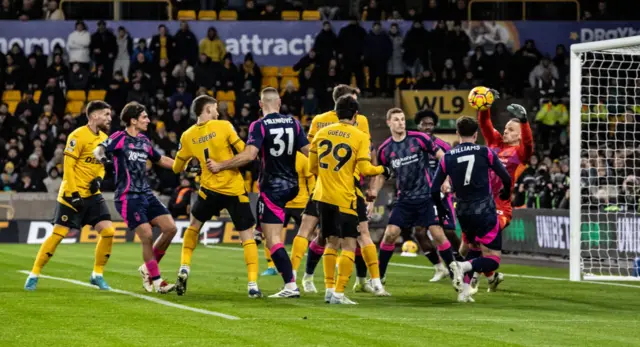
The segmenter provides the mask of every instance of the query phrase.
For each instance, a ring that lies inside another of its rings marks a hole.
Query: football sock
[[[256,282],[258,275],[258,249],[255,240],[251,239],[245,241],[242,243],[245,261],[247,269],[248,278],[248,282]]]
[[[387,267],[395,249],[395,244],[387,244],[382,241],[380,245],[379,260],[379,264],[380,276],[383,277],[385,276]]]
[[[442,244],[437,246],[438,252],[440,256],[447,266],[448,267],[450,263],[454,261],[451,245],[449,241],[447,240]]]
[[[271,247],[270,252],[276,268],[281,275],[283,279],[285,284],[289,283],[294,282],[294,278],[290,259],[287,254],[282,243],[277,243]]]
[[[46,265],[49,260],[54,254],[58,245],[67,234],[69,230],[67,227],[62,226],[58,225],[54,225],[53,232],[44,242],[41,246],[38,253],[32,269],[30,274],[36,276],[40,275],[41,269]]]
[[[365,262],[360,248],[356,248],[355,255],[355,261],[356,273],[357,277],[361,278],[365,278],[367,274],[367,266],[366,262]]]
[[[146,266],[150,277],[152,281],[155,281],[161,278],[160,272],[157,261],[156,259],[152,259],[152,260],[145,262],[145,266]]]
[[[429,251],[427,252],[424,253],[424,254],[433,265],[436,265],[440,263],[440,259],[438,254],[437,252]]]
[[[309,241],[305,238],[301,236],[296,236],[293,241],[291,259],[292,267],[294,272],[297,272],[304,254],[307,250],[308,244],[309,246]]]
[[[335,288],[335,271],[337,259],[337,250],[330,248],[325,248],[324,252],[323,263],[324,274],[325,288]],[[350,265],[353,266],[353,264]]]
[[[181,265],[187,266],[191,266],[191,261],[194,250],[197,246],[199,234],[199,230],[194,227],[189,226],[185,232],[183,236],[183,240],[181,256]]]
[[[271,257],[271,253],[265,242],[264,245],[265,257],[267,261],[267,264],[269,268],[275,268],[275,265]]]
[[[315,241],[312,241],[309,246],[307,254],[307,259],[305,273],[309,275],[313,275],[318,264],[326,248],[318,245]]]
[[[495,271],[499,268],[500,261],[500,257],[496,256],[484,256],[475,259],[471,261],[472,268],[474,272],[483,273]]]
[[[482,252],[480,249],[474,248],[470,248],[467,253],[467,255],[464,259],[468,261],[479,257],[482,256]]]
[[[95,256],[94,267],[93,272],[97,274],[103,274],[105,266],[110,256],[112,250],[113,238],[116,230],[112,227],[108,227],[101,230],[99,239],[95,249]]]
[[[341,253],[338,268],[338,277],[335,289],[335,293],[344,293],[345,288],[350,278],[353,271],[355,256],[354,252],[348,251],[343,250]]]
[[[369,273],[372,279],[380,278],[380,269],[377,257],[377,252],[376,247],[373,243],[366,246],[361,249],[363,260],[364,260]]]
[[[153,248],[154,258],[155,258],[158,263],[159,263],[164,256],[165,254],[165,250],[161,250],[154,247]]]

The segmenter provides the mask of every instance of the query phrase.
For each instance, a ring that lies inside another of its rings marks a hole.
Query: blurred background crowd
[[[148,107],[152,121],[149,134],[158,150],[174,158],[182,132],[196,121],[188,111],[192,100],[199,95],[210,94],[219,100],[220,118],[231,121],[242,139],[246,139],[248,125],[259,117],[258,98],[260,89],[266,86],[278,87],[282,96],[282,113],[298,117],[306,127],[313,116],[332,108],[331,90],[339,83],[353,84],[360,89],[362,97],[392,97],[397,90],[467,90],[480,84],[496,88],[504,99],[526,100],[536,145],[535,154],[518,180],[514,194],[514,206],[533,208],[569,208],[569,59],[567,47],[558,45],[554,56],[541,55],[532,39],[514,53],[498,40],[477,41],[497,31],[488,23],[479,35],[470,37],[466,29],[467,2],[463,0],[395,1],[342,1],[237,1],[185,1],[175,2],[177,10],[234,9],[238,20],[279,20],[283,10],[318,9],[321,20],[312,50],[292,66],[281,68],[258,65],[250,52],[239,65],[234,63],[214,25],[205,32],[192,32],[187,21],[182,22],[177,32],[169,32],[164,25],[157,26],[157,34],[147,40],[134,41],[124,26],[110,27],[101,19],[95,32],[88,32],[84,22],[78,20],[64,47],[58,46],[47,56],[40,47],[27,57],[17,43],[0,56],[0,163],[0,190],[26,192],[56,192],[61,182],[64,142],[71,131],[86,121],[81,108],[87,100],[103,99],[114,107],[112,131],[122,128],[118,113],[127,102],[136,101]],[[585,67],[582,118],[584,124],[582,174],[585,202],[594,208],[614,210],[637,210],[640,184],[636,134],[640,100],[633,92],[640,84],[637,75],[619,75],[620,68],[599,57],[594,64]],[[0,19],[69,19],[55,1],[2,0]],[[190,180],[149,164],[149,176],[155,190],[169,195],[190,187]],[[582,13],[583,19],[609,19],[621,10],[607,1],[586,1]],[[248,190],[254,187],[256,167],[245,168]],[[336,31],[331,19],[347,19],[350,23]],[[396,23],[403,20],[413,21],[411,28],[403,33]],[[425,28],[422,19],[439,19],[434,28]],[[364,30],[360,19],[375,21],[370,30]],[[631,71],[638,70],[637,62],[629,61]]]

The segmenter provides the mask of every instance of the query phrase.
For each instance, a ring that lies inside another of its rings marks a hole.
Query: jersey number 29
[[[280,157],[284,152],[286,148],[287,154],[290,155],[293,153],[293,149],[294,135],[293,128],[277,128],[273,129],[269,129],[269,135],[275,135],[273,142],[277,147],[277,149],[271,148],[270,150],[270,154],[275,157]],[[287,136],[287,142],[282,138],[285,133]]]
[[[324,157],[325,157],[331,152],[337,163],[333,170],[338,171],[347,163],[352,156],[353,151],[351,147],[344,143],[339,143],[334,147],[332,142],[325,139],[319,143],[319,147],[327,147],[323,152],[319,154],[318,160],[320,168],[326,169],[330,166],[328,164],[323,162]],[[342,148],[344,150],[342,155],[340,154]]]

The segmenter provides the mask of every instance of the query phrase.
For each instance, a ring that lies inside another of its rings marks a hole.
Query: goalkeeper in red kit
[[[503,134],[494,128],[489,110],[478,111],[478,121],[481,132],[486,141],[486,145],[496,153],[499,159],[506,168],[511,178],[512,185],[511,189],[533,154],[533,139],[531,127],[528,122],[526,109],[518,104],[512,104],[507,107],[507,111],[514,117],[506,124]],[[512,213],[511,197],[505,201],[499,197],[502,187],[502,182],[495,173],[491,171],[490,176],[491,187],[497,210],[500,229],[503,230],[511,223]],[[496,291],[497,287],[503,280],[503,273],[486,273],[489,283],[488,292]],[[467,242],[472,240],[463,240],[463,245],[468,245],[467,259],[472,259],[481,255],[480,248]],[[473,292],[477,292],[477,274],[475,274],[471,284]],[[497,92],[493,90],[496,100],[499,96]]]

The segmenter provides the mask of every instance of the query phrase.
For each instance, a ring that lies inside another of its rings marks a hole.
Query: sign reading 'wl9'
[[[401,92],[402,104],[408,119],[413,119],[416,112],[425,109],[433,110],[440,118],[439,128],[455,128],[455,120],[463,115],[475,117],[477,111],[468,104],[467,99],[469,92],[468,90],[445,91],[443,90],[407,90]]]

